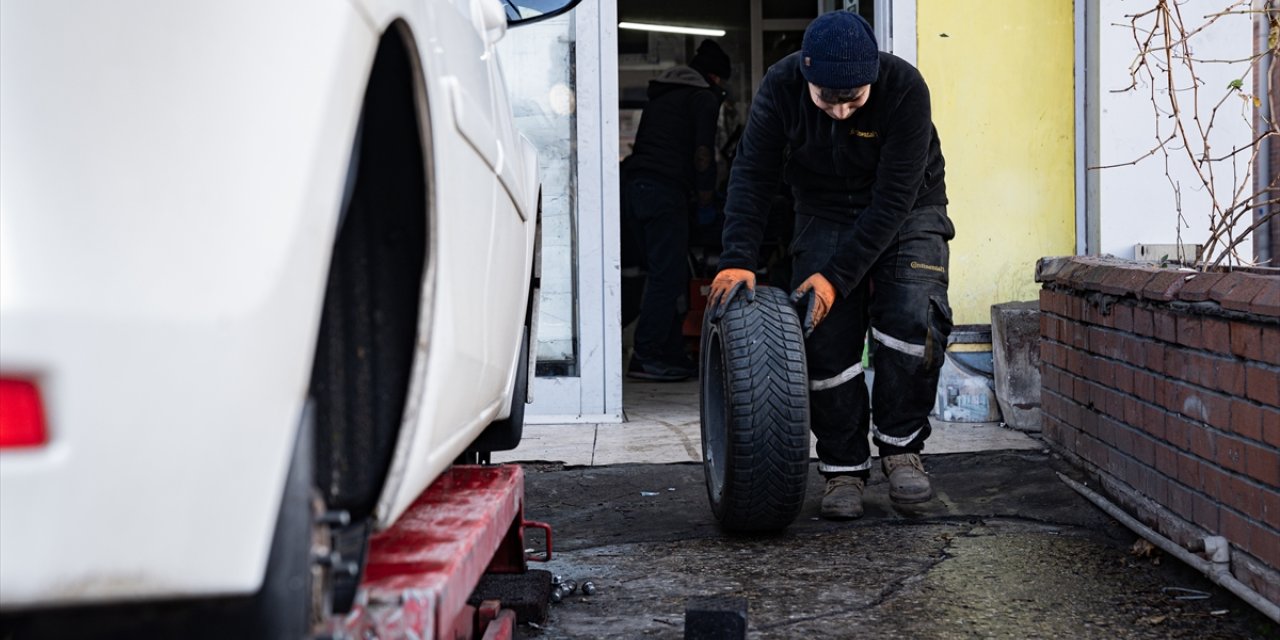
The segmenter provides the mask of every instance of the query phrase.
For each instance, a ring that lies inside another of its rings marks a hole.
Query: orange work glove
[[[806,338],[810,336],[819,323],[827,316],[836,299],[836,291],[831,283],[820,273],[814,273],[801,283],[799,287],[792,293],[790,299],[793,304],[797,304],[807,295],[809,299],[802,320]]]
[[[713,309],[711,319],[716,322],[722,317],[729,303],[745,285],[748,302],[754,302],[755,273],[745,269],[729,268],[720,271],[713,280],[708,299],[708,307]]]

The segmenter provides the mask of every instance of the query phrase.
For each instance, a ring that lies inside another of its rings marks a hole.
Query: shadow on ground
[[[580,583],[591,579],[599,589],[594,596],[575,594],[554,607],[547,626],[521,628],[523,638],[683,638],[683,608],[689,596],[734,595],[748,598],[750,638],[1280,638],[1280,631],[1260,614],[1170,557],[1133,555],[1136,536],[1064,485],[1054,473],[1071,469],[1046,453],[986,452],[925,457],[939,497],[909,510],[889,503],[884,477],[876,470],[867,489],[865,517],[850,523],[832,523],[816,518],[822,480],[812,472],[804,513],[779,536],[745,537],[722,534],[710,513],[700,465],[688,464],[565,468],[552,464],[527,463],[527,517],[554,525],[557,554],[550,570]]]

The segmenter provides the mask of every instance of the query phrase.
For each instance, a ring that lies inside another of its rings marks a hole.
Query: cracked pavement
[[[717,527],[707,501],[700,464],[639,465],[569,468],[554,464],[526,463],[526,518],[553,524],[556,555],[548,569],[578,583],[591,579],[599,589],[594,596],[573,595],[553,607],[549,622],[538,628],[520,627],[521,638],[682,638],[685,601],[692,596],[731,595],[747,598],[749,638],[1280,638],[1280,630],[1255,611],[1172,558],[1140,558],[1127,553],[1137,537],[1061,483],[1054,470],[1081,478],[1072,468],[1044,452],[987,452],[924,457],[938,497],[929,503],[907,507],[892,505],[877,465],[865,493],[865,517],[848,523],[828,522],[817,518],[822,479],[811,471],[805,509],[795,523],[781,534],[769,536],[725,535]],[[1192,588],[1209,594],[1202,600],[1177,600],[1164,587]]]

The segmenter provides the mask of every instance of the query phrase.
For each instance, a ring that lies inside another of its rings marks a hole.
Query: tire
[[[317,339],[310,394],[314,398],[317,429],[315,479],[328,509],[347,511],[354,523],[374,514],[395,451],[414,374],[424,286],[430,286],[427,256],[431,211],[423,130],[428,125],[418,120],[415,64],[399,28],[392,28],[381,37],[369,76],[348,171],[348,186],[330,260]]]
[[[784,290],[758,285],[753,303],[740,293],[729,304],[724,316],[714,323],[708,313],[704,319],[701,352],[700,405],[704,470],[708,494],[714,515],[725,530],[743,532],[781,531],[797,517],[804,503],[809,457],[809,400],[803,335],[799,319]]]

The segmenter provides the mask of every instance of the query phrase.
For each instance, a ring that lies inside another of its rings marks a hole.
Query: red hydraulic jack
[[[524,573],[527,560],[546,561],[551,557],[552,537],[550,525],[524,520],[524,471],[517,465],[481,466],[455,465],[441,475],[389,529],[372,537],[364,576],[352,612],[332,622],[332,635],[356,638],[472,639],[495,640],[513,637],[517,615],[493,599],[474,607],[467,602],[484,573]],[[537,528],[545,531],[546,551],[541,557],[525,556],[524,529]]]

